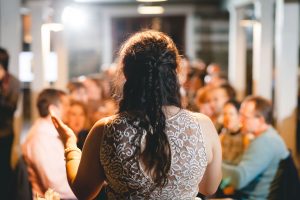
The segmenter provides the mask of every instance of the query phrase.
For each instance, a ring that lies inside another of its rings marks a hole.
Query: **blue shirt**
[[[249,199],[262,200],[267,199],[269,192],[270,185],[274,178],[278,168],[279,162],[284,159],[290,154],[283,140],[274,128],[270,127],[267,131],[263,133],[252,141],[247,149],[244,154],[239,164],[237,165],[222,164],[223,178],[230,178],[230,184],[232,185],[244,195],[249,196],[244,199]]]

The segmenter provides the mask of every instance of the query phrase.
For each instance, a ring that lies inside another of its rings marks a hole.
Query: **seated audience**
[[[223,109],[223,127],[220,134],[220,138],[222,149],[222,162],[225,163],[235,165],[239,164],[240,160],[241,160],[243,155],[251,140],[250,134],[243,134],[241,131],[241,126],[239,116],[240,103],[235,100],[231,100],[226,102]],[[226,182],[226,179],[222,181],[222,182],[217,193],[217,197],[232,197],[234,194],[234,188]]]
[[[239,163],[242,157],[245,150],[248,146],[250,141],[250,137],[248,133],[241,133],[241,126],[239,118],[239,110],[240,106],[239,102],[238,102],[234,100],[229,100],[231,101],[226,102],[223,109],[223,127],[220,134],[220,138],[222,147],[222,154],[223,162],[226,163],[236,165]]]
[[[22,146],[22,151],[27,165],[29,178],[33,192],[33,196],[40,195],[38,196],[43,196],[47,189],[51,188],[57,192],[62,199],[74,199],[76,198],[73,193],[68,184],[65,168],[64,151],[64,147],[58,133],[52,123],[49,112],[50,108],[57,116],[65,121],[65,119],[69,106],[69,100],[66,94],[62,91],[54,89],[44,89],[39,95],[37,101],[37,106],[40,117],[36,120],[31,128],[23,145]]]
[[[52,119],[55,126],[63,139],[65,147],[66,167],[69,183],[78,199],[93,199],[99,193],[105,181],[107,182],[106,194],[108,199],[194,199],[199,191],[203,194],[214,194],[221,180],[221,147],[218,135],[212,123],[206,116],[186,110],[181,108],[178,79],[176,74],[180,59],[177,48],[171,39],[165,34],[155,31],[144,31],[134,34],[123,46],[120,53],[120,63],[125,79],[122,98],[119,104],[119,112],[115,115],[98,121],[94,126],[88,136],[82,152],[76,147],[76,137],[73,131],[58,118],[53,115]]]
[[[270,187],[271,183],[275,177],[280,161],[286,158],[289,154],[288,150],[283,140],[275,129],[271,126],[272,116],[272,106],[270,102],[262,97],[250,96],[245,99],[242,104],[240,110],[240,116],[242,128],[241,131],[244,133],[251,133],[255,136],[253,140],[245,151],[240,161],[237,165],[235,164],[222,163],[223,179],[227,179],[229,184],[233,186],[238,191],[240,199],[249,199],[262,200],[267,199],[270,191]]]

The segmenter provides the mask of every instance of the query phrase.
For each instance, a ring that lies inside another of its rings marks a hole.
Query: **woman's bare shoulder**
[[[105,127],[106,126],[116,119],[118,116],[118,114],[114,115],[107,117],[102,118],[97,121],[93,126],[89,134],[90,135],[96,135],[94,136],[98,137],[103,135],[103,131]]]
[[[212,124],[212,122],[210,118],[204,114],[198,112],[194,112],[188,111],[191,112],[194,117],[196,117],[197,120],[201,123],[208,124]]]
[[[209,117],[201,113],[198,113],[194,112],[193,114],[197,120],[202,131],[202,134],[204,138],[206,146],[209,163],[212,159],[212,150],[214,145],[219,142],[219,138],[215,127],[213,123]]]
[[[94,125],[94,127],[104,126],[108,124],[114,120],[120,115],[118,114],[117,114],[107,117],[102,118],[97,121]]]

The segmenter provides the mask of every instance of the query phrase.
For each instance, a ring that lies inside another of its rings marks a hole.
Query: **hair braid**
[[[146,144],[143,152],[139,152],[147,170],[151,175],[157,187],[162,187],[167,184],[171,163],[171,150],[167,135],[165,132],[166,122],[166,118],[163,111],[163,106],[174,106],[181,107],[179,87],[176,71],[179,61],[178,51],[172,40],[164,34],[156,31],[146,31],[136,34],[129,39],[123,46],[120,53],[120,59],[126,81],[123,88],[123,96],[120,102],[120,107],[119,112],[128,111],[137,111],[142,114],[136,116],[144,118],[146,123],[143,126],[144,130],[148,130],[146,137]]]
[[[159,63],[156,61],[149,63],[147,89],[146,94],[147,92],[147,103],[148,107],[146,113],[149,118],[153,130],[153,134],[147,134],[146,147],[145,151],[147,155],[149,165],[148,167],[149,169],[156,168],[157,172],[154,177],[157,186],[164,186],[167,182],[167,175],[170,168],[170,162],[168,162],[166,166],[163,162],[158,162],[161,160],[168,160],[170,155],[170,146],[166,134],[164,133],[165,129],[165,116],[162,110],[162,103],[163,105],[162,94],[161,79],[159,71]]]

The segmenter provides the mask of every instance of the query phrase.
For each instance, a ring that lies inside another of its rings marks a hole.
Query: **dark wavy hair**
[[[181,103],[179,89],[180,88],[177,76],[176,70],[179,64],[180,59],[177,48],[171,38],[163,33],[151,30],[146,30],[135,34],[125,42],[120,51],[120,63],[126,80],[123,87],[123,94],[119,106],[119,112],[130,111],[138,111],[144,116],[148,124],[148,133],[146,137],[146,143],[144,152],[139,152],[148,172],[150,173],[157,187],[162,187],[167,184],[168,174],[171,164],[171,154],[170,145],[165,130],[166,118],[162,110],[163,106],[171,105],[181,107]]]

